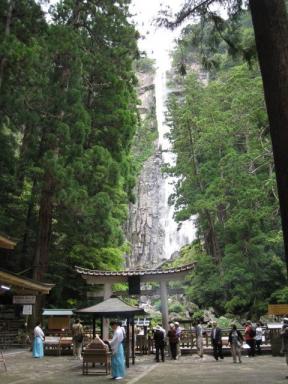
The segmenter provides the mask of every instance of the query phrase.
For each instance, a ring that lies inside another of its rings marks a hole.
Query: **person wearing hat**
[[[165,359],[164,354],[165,341],[164,339],[165,337],[161,327],[158,325],[154,328],[153,332],[153,336],[156,353],[156,362],[159,362],[159,354],[161,354],[161,359],[163,363]]]
[[[282,328],[280,333],[282,340],[282,344],[281,353],[283,353],[285,357],[286,363],[288,366],[288,318],[286,317],[284,318],[283,319],[283,323]],[[288,378],[288,376],[285,377]]]

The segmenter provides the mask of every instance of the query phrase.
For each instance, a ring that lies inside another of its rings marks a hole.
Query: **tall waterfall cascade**
[[[161,224],[164,229],[164,256],[168,259],[180,250],[182,246],[191,243],[195,238],[196,229],[192,218],[180,224],[176,223],[173,216],[174,216],[175,209],[174,205],[169,205],[168,200],[170,195],[174,194],[174,186],[177,182],[177,178],[163,175],[162,185],[163,191],[163,198],[160,213],[160,220]],[[167,137],[170,127],[165,123],[166,107],[166,103],[169,92],[167,85],[167,73],[171,68],[171,61],[169,56],[169,52],[167,49],[163,49],[156,56],[156,65],[157,67],[155,79],[156,110],[157,118],[157,124],[159,137],[158,142],[158,148],[162,153],[162,164],[175,165],[176,161],[176,156],[171,150],[171,144]]]
[[[180,251],[181,247],[190,243],[195,239],[196,229],[192,218],[180,224],[175,222],[174,217],[175,207],[168,203],[169,196],[174,192],[174,188],[177,178],[163,174],[161,168],[166,164],[175,165],[176,158],[171,149],[171,145],[166,135],[169,131],[169,127],[165,122],[166,103],[169,92],[166,75],[170,67],[169,47],[160,47],[154,55],[156,71],[154,78],[150,78],[151,85],[145,76],[140,78],[140,89],[139,96],[142,104],[139,110],[141,115],[145,114],[151,104],[151,100],[155,100],[156,106],[156,115],[158,134],[158,139],[155,145],[154,154],[144,164],[135,189],[136,203],[130,206],[129,215],[126,231],[127,237],[131,244],[132,248],[131,256],[127,258],[127,267],[131,268],[144,267],[156,267],[164,261],[173,257]]]

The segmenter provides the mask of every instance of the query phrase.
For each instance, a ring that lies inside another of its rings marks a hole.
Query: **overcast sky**
[[[132,0],[131,12],[134,16],[133,19],[136,24],[138,29],[142,36],[138,43],[140,50],[146,51],[148,56],[155,58],[158,60],[162,58],[167,57],[168,51],[172,49],[173,45],[173,40],[179,35],[179,31],[170,31],[165,28],[156,27],[154,22],[161,8],[169,6],[174,13],[178,11],[183,3],[183,0]]]

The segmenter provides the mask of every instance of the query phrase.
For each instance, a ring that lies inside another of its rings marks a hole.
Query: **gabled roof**
[[[0,270],[0,283],[10,286],[12,286],[14,290],[19,291],[23,290],[24,291],[26,290],[34,292],[34,293],[49,294],[50,290],[54,287],[54,284],[43,283],[36,280],[34,280],[22,277],[19,276],[14,273],[8,272],[9,271]]]
[[[117,316],[129,316],[145,314],[144,309],[138,307],[134,307],[127,304],[118,298],[113,297],[105,300],[98,304],[85,308],[77,310],[74,312],[85,314],[93,314],[99,316],[104,316],[108,317]]]
[[[1,235],[0,236],[0,248],[6,249],[10,249],[12,250],[16,247],[16,243],[12,241],[6,237],[5,237]]]

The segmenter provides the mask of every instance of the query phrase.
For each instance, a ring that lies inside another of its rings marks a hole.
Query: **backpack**
[[[78,334],[76,335],[75,336],[75,341],[79,343],[81,343],[83,340],[83,334]]]

